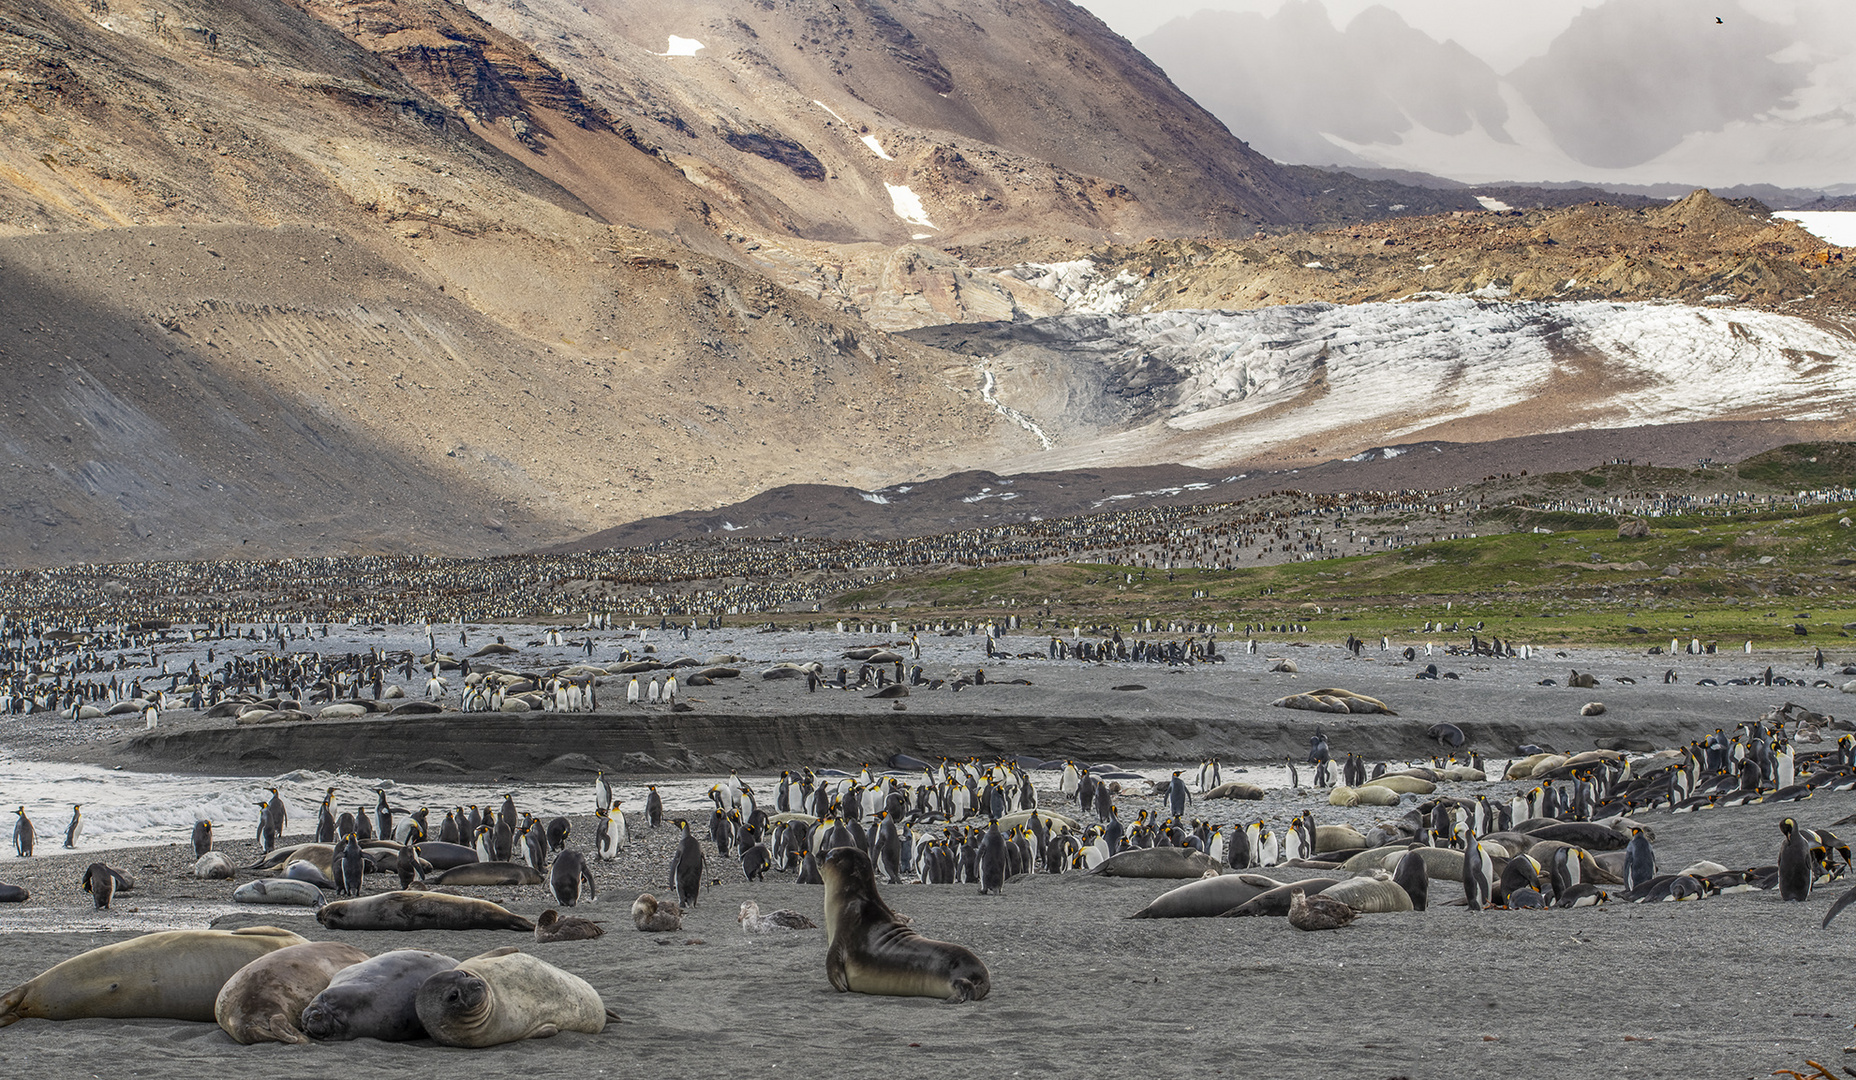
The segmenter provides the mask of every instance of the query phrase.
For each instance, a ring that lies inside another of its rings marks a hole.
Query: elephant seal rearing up
[[[610,1015],[598,993],[584,980],[512,947],[503,947],[460,962],[456,968],[433,975],[419,989],[416,1002],[418,1016],[428,1035],[441,1045],[471,1048],[485,1047],[572,1031],[599,1034]]]
[[[26,1018],[65,1020],[91,1018],[160,1018],[212,1023],[215,1002],[223,986],[246,964],[278,949],[306,943],[297,933],[262,925],[230,931],[194,930],[160,932],[93,949],[60,963],[0,996],[0,1028]]]
[[[855,848],[839,847],[818,863],[825,885],[826,975],[838,991],[897,996],[931,996],[953,1003],[986,998],[990,988],[990,976],[982,960],[963,946],[929,939],[901,924],[877,893],[873,864],[865,853]]]
[[[368,959],[364,951],[340,942],[313,942],[280,949],[245,965],[227,982],[215,1001],[215,1018],[230,1037],[244,1045],[268,1041],[293,1044],[309,1041],[297,1025],[303,1009],[324,990],[335,973]]]

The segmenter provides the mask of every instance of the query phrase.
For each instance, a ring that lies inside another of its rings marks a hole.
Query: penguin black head
[[[1780,822],[1780,828],[1783,834],[1787,836],[1791,836],[1797,827],[1794,819],[1787,817]]]

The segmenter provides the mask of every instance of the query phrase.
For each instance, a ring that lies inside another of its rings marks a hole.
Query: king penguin
[[[13,835],[13,840],[17,857],[23,858],[32,857],[35,839],[34,828],[22,805],[16,811],[18,818]]]
[[[83,817],[81,804],[74,804],[72,816],[66,832],[64,847],[70,849],[77,847],[83,831]]]
[[[1780,827],[1784,837],[1778,856],[1778,882],[1781,901],[1808,901],[1815,875],[1814,862],[1808,841],[1794,819],[1788,817],[1782,820]]]

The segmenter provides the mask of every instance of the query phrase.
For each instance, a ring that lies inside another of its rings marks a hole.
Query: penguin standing
[[[610,783],[606,780],[603,771],[596,776],[594,792],[595,798],[595,812],[610,809],[613,803],[613,795]]]
[[[213,823],[209,820],[203,820],[196,823],[192,831],[192,843],[196,858],[202,857],[211,851],[213,846]]]
[[[424,875],[415,846],[409,844],[402,847],[397,858],[396,865],[401,890],[409,889],[415,879],[423,880]]]
[[[1393,873],[1392,881],[1402,887],[1410,897],[1415,911],[1425,911],[1428,897],[1428,869],[1421,852],[1423,845],[1414,843],[1405,855],[1401,857]]]
[[[385,788],[376,788],[377,796],[377,805],[374,811],[374,822],[377,836],[384,838],[392,838],[395,834],[393,815],[385,794]]]
[[[1781,901],[1808,901],[1815,876],[1814,860],[1807,840],[1794,819],[1787,817],[1779,824],[1784,837],[1778,856],[1778,882]]]
[[[645,810],[646,819],[652,828],[657,828],[662,824],[663,814],[663,807],[661,798],[655,786],[649,786]]]
[[[1002,895],[1007,872],[1007,857],[1004,838],[995,819],[987,829],[980,843],[978,862],[980,893],[984,895]]]
[[[596,830],[596,858],[610,861],[617,858],[625,840],[622,814],[604,809],[595,810],[598,823]]]
[[[73,849],[77,847],[82,833],[84,824],[81,804],[74,804],[72,817],[66,831],[64,847],[68,849]]]
[[[676,891],[679,905],[685,908],[693,907],[697,902],[701,886],[704,867],[704,858],[699,842],[690,834],[687,820],[680,819],[675,822],[682,830],[683,834],[671,866],[671,883]]]
[[[1492,899],[1492,880],[1495,875],[1492,857],[1471,831],[1466,838],[1463,881],[1467,906],[1472,910],[1480,910],[1488,906]]]
[[[104,863],[92,863],[86,872],[83,881],[83,889],[92,895],[95,910],[103,910],[111,907],[116,882],[114,874]]]
[[[336,878],[338,893],[349,896],[360,896],[363,891],[364,853],[356,836],[350,834],[345,840],[345,850],[335,852],[334,867],[340,875]]]
[[[16,811],[18,818],[13,835],[13,841],[17,857],[23,858],[32,857],[35,840],[35,830],[22,805]]]
[[[571,908],[579,903],[583,890],[588,899],[597,900],[597,893],[591,869],[578,851],[563,851],[554,862],[549,878],[550,891],[557,903]]]
[[[1178,819],[1183,819],[1189,798],[1189,792],[1187,786],[1181,777],[1181,771],[1174,771],[1168,787],[1168,803],[1171,817]]]
[[[1634,892],[1648,883],[1655,875],[1655,857],[1652,844],[1641,828],[1632,826],[1631,831],[1632,837],[1625,850],[1625,886],[1627,894]]]

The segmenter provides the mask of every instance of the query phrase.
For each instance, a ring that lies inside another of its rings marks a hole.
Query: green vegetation
[[[1809,513],[1658,519],[1646,538],[1620,539],[1612,518],[1513,511],[1505,524],[1526,529],[1543,520],[1605,526],[1539,533],[1521,531],[1420,545],[1392,552],[1228,571],[1139,569],[1083,564],[1012,566],[922,574],[836,598],[835,610],[905,609],[917,620],[929,609],[939,618],[1019,616],[1027,627],[1041,618],[1054,625],[1124,625],[1141,617],[1218,623],[1307,624],[1309,640],[1389,635],[1398,640],[1422,639],[1424,623],[1485,623],[1483,632],[1535,643],[1584,642],[1667,647],[1670,637],[1720,642],[1722,648],[1820,645],[1840,656],[1856,646],[1842,626],[1856,621],[1856,530],[1841,525],[1850,507],[1817,507]]]

